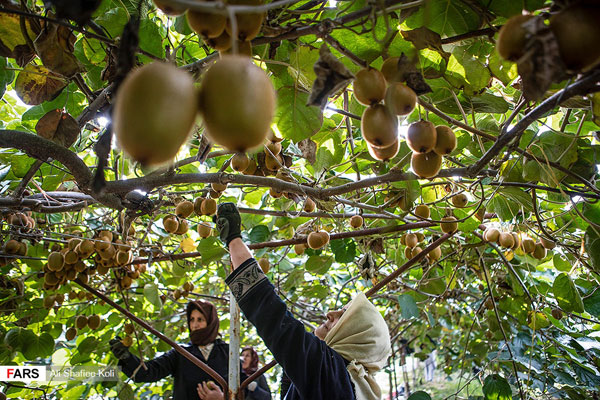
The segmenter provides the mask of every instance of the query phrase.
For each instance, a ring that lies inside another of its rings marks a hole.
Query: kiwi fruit
[[[94,314],[89,317],[87,322],[88,326],[91,330],[95,330],[99,328],[101,321],[100,316],[96,314]]]
[[[408,259],[412,258],[412,248],[407,246],[406,248],[405,246],[404,253],[405,257]]]
[[[176,301],[177,300],[181,297],[182,293],[183,292],[179,289],[175,289],[173,292],[173,297]]]
[[[527,38],[527,31],[521,26],[534,16],[530,15],[515,15],[506,22],[500,30],[496,44],[496,49],[501,57],[510,61],[517,61],[523,56]]]
[[[130,323],[126,323],[124,326],[124,330],[125,334],[129,335],[133,334],[134,330],[134,325]]]
[[[191,292],[194,288],[194,285],[190,282],[188,281],[184,283],[182,287],[185,291]]]
[[[368,67],[362,69],[356,73],[356,77],[353,84],[354,96],[359,103],[368,106],[373,105],[382,101],[386,94],[386,83],[383,74],[378,70],[372,67]]]
[[[555,248],[556,246],[555,242],[554,242],[543,237],[540,237],[540,242],[542,246],[546,249],[550,250]]]
[[[5,243],[5,249],[6,253],[11,254],[16,254],[18,253],[20,248],[20,244],[17,240],[11,239]]]
[[[197,231],[200,237],[203,238],[208,238],[212,233],[212,228],[208,225],[204,223],[200,222],[197,227]]]
[[[515,250],[521,247],[521,239],[518,233],[516,232],[511,232],[512,238],[513,236],[514,243],[511,249]]]
[[[555,319],[560,320],[563,318],[563,314],[561,310],[557,308],[553,308],[551,312],[552,315]]]
[[[438,245],[437,247],[430,251],[427,255],[429,262],[433,262],[436,261],[441,258],[441,249]]]
[[[381,67],[381,71],[384,77],[388,84],[391,84],[400,80],[398,75],[398,67],[399,57],[391,57],[386,59],[383,63]]]
[[[107,240],[106,237],[101,236],[94,242],[94,246],[96,251],[100,251],[105,250],[111,245],[110,240]]]
[[[514,245],[514,239],[511,233],[503,232],[499,234],[498,242],[500,246],[509,249],[513,247]]]
[[[421,178],[433,178],[438,174],[441,167],[442,161],[442,156],[434,152],[427,153],[413,153],[411,157],[411,167],[415,174]]]
[[[201,207],[201,211],[203,215],[212,215],[216,214],[217,208],[217,204],[215,199],[210,198],[206,198],[202,203]]]
[[[396,139],[393,144],[387,147],[382,148],[378,148],[373,146],[367,142],[367,146],[369,154],[375,159],[386,162],[395,157],[399,150],[400,144],[398,139]]]
[[[121,342],[124,346],[128,347],[132,346],[133,342],[133,338],[131,336],[127,336],[121,340]]]
[[[420,120],[410,125],[407,131],[406,142],[413,152],[420,153],[427,153],[433,150],[435,146],[437,138],[437,132],[433,123],[424,120]]]
[[[350,218],[350,224],[352,228],[357,229],[363,226],[364,221],[362,216],[358,215],[355,215]]]
[[[430,210],[428,206],[424,204],[420,204],[415,208],[414,213],[417,217],[424,219],[428,219],[430,216]]]
[[[180,219],[178,228],[175,232],[175,234],[180,235],[187,233],[189,226],[188,222],[185,220],[181,220]]]
[[[456,147],[457,143],[455,134],[451,128],[447,126],[443,125],[439,125],[435,127],[436,131],[436,142],[433,151],[442,156],[450,154]]]
[[[444,233],[453,233],[457,231],[458,229],[458,224],[456,218],[451,216],[447,216],[449,217],[444,217],[442,218],[441,229]]]
[[[62,269],[64,265],[64,257],[62,253],[58,252],[51,252],[48,256],[48,268],[52,271],[58,271]]]
[[[536,243],[535,248],[532,254],[533,257],[539,260],[541,260],[545,258],[547,254],[547,252],[546,248],[543,247],[541,243],[537,242],[539,243]]]
[[[419,243],[423,241],[424,241],[425,237],[423,233],[421,232],[416,232],[415,234],[417,237],[417,239]]]
[[[19,242],[19,248],[17,254],[21,256],[25,256],[27,255],[28,247],[27,243],[25,242]]]
[[[168,216],[163,219],[163,224],[164,228],[168,233],[172,234],[176,232],[178,230],[179,226],[179,222],[176,217],[172,216]]]
[[[418,239],[416,235],[413,233],[408,233],[405,238],[405,242],[408,247],[412,248],[416,247],[418,243]]]
[[[125,277],[121,278],[120,283],[121,287],[125,289],[130,288],[133,282],[132,278],[128,276],[123,276]]]
[[[362,137],[372,146],[378,148],[384,148],[392,145],[398,141],[397,127],[398,127],[397,117],[392,114],[387,107],[382,104],[376,104],[368,107],[362,114],[361,127]]]
[[[120,266],[122,266],[126,264],[130,261],[130,254],[129,252],[121,251],[117,251],[116,255],[115,256],[115,263]]]
[[[483,237],[485,241],[494,243],[498,241],[500,236],[500,232],[498,229],[494,228],[489,228],[485,230]]]
[[[274,188],[270,188],[269,191],[269,195],[274,198],[279,198],[283,196],[283,192],[281,192]]]
[[[266,148],[265,153],[267,154],[271,153],[274,157],[280,154],[282,149],[282,146],[280,142],[270,142],[265,146]]]
[[[72,238],[68,240],[67,247],[71,250],[75,250],[77,246],[81,243],[81,239],[77,238]]]
[[[417,246],[417,247],[412,248],[411,253],[411,258],[413,258],[417,256],[417,255],[423,251],[422,248]]]
[[[61,293],[59,293],[55,295],[55,299],[56,303],[60,305],[63,304],[63,303],[65,299],[65,295]]]
[[[241,41],[249,41],[255,38],[260,32],[265,15],[264,13],[239,13],[235,15],[237,26],[237,38]],[[228,5],[242,5],[257,6],[262,4],[262,0],[229,0]],[[232,25],[228,18],[225,28],[228,34],[232,36]]]
[[[305,252],[306,246],[307,245],[303,243],[299,243],[294,245],[294,250],[295,254],[300,255],[301,255]]]
[[[232,169],[238,172],[242,172],[246,170],[248,168],[250,161],[248,157],[245,153],[237,153],[232,157],[231,161],[231,165]]]
[[[417,100],[417,95],[412,89],[400,82],[396,82],[390,84],[386,91],[385,98],[385,103],[395,115],[408,115],[414,110]]]
[[[325,246],[329,241],[329,236],[328,232],[324,231],[316,231],[310,233],[307,238],[307,242],[308,246],[312,249],[319,249]]]
[[[79,256],[74,250],[70,250],[66,252],[65,251],[64,258],[65,264],[75,264],[78,260],[79,262]]]
[[[484,305],[485,308],[489,310],[493,310],[494,308],[494,304],[492,299],[488,297],[485,302]]]
[[[258,260],[258,264],[262,270],[265,274],[269,272],[270,267],[270,263],[268,259],[264,258],[261,258]]]
[[[227,188],[227,184],[215,183],[211,183],[211,187],[214,191],[221,192],[225,191]]]
[[[65,336],[66,340],[69,341],[73,340],[75,338],[77,333],[77,329],[73,327],[71,327],[66,331]]]
[[[191,75],[171,64],[155,62],[133,70],[125,79],[119,88],[113,108],[113,128],[121,148],[135,160],[144,165],[154,165],[164,163],[173,159],[187,139],[195,121],[198,108],[194,80]]]
[[[47,309],[49,309],[54,306],[55,300],[55,296],[53,295],[48,295],[43,298],[43,306]]]
[[[196,11],[190,11],[187,12],[187,20],[190,27],[193,30],[199,35],[204,38],[217,38],[224,32],[227,19],[225,15],[216,14],[208,12]]]
[[[269,154],[265,154],[265,166],[269,171],[273,171],[274,172],[279,170],[283,165],[283,159],[281,155],[280,154],[274,157]]]
[[[204,38],[205,43],[216,50],[222,52],[229,50],[232,46],[231,36],[225,31],[223,31],[222,34],[217,37],[213,38]]]
[[[316,208],[316,203],[309,197],[307,197],[304,204],[303,209],[304,211],[309,213],[314,211]]]
[[[85,239],[79,245],[80,250],[82,254],[85,254],[89,255],[94,252],[95,248],[94,249],[94,244],[91,240]]]
[[[232,151],[242,152],[261,145],[267,136],[275,110],[276,98],[273,86],[266,73],[246,57],[233,55],[226,55],[212,65],[204,74],[199,96],[200,101],[200,112],[203,118],[208,136],[214,142]]]
[[[535,249],[536,245],[534,240],[530,238],[526,238],[522,240],[521,247],[524,252],[528,254],[533,253]]]
[[[248,57],[252,57],[252,46],[250,41],[237,41],[236,44],[237,53],[234,53],[234,49],[233,45],[228,49],[220,52],[221,55],[230,54],[235,54],[244,56]]]
[[[600,2],[592,0],[583,0],[585,1],[576,2],[550,18],[550,28],[556,37],[561,57],[568,69],[572,71],[587,71],[593,68],[600,63],[600,47],[598,44],[598,38],[600,38]]]
[[[464,208],[468,203],[468,198],[466,194],[464,193],[459,193],[451,197],[451,201],[454,207],[459,208]]]
[[[168,4],[163,2],[164,1],[157,0],[153,0],[156,7],[160,9],[163,13],[169,16],[178,16],[183,14],[186,10],[186,8],[175,6],[169,3]]]
[[[88,318],[87,317],[83,315],[80,315],[76,317],[75,324],[78,330],[79,328],[80,330],[86,327],[88,322]]]
[[[194,204],[190,201],[185,200],[176,205],[175,214],[180,218],[186,218],[190,216],[194,210]]]
[[[486,211],[484,206],[480,206],[477,210],[475,214],[475,218],[481,222],[484,220]]]

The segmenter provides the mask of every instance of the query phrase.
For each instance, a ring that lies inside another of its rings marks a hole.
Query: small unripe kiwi
[[[249,158],[248,157],[245,153],[237,153],[232,157],[231,161],[231,165],[232,169],[239,172],[243,172],[248,166],[250,162]]]
[[[301,255],[305,252],[306,246],[307,245],[303,243],[299,243],[294,245],[294,251],[297,255]]]
[[[176,206],[175,213],[179,218],[186,218],[190,216],[194,210],[194,206],[192,202],[186,200],[181,202]]]
[[[451,233],[456,232],[458,228],[458,224],[455,217],[450,216],[448,217],[443,217],[442,219],[441,228],[444,233]]]
[[[394,82],[396,83],[391,83],[387,89],[385,96],[385,103],[395,115],[408,115],[414,110],[417,100],[417,95],[412,89],[400,82]]]
[[[269,260],[266,258],[260,258],[258,261],[258,263],[260,267],[265,274],[269,272],[270,266]]]
[[[430,210],[428,206],[424,204],[419,204],[415,209],[414,214],[418,217],[419,217],[423,219],[428,219],[430,216]]]
[[[197,231],[200,237],[204,238],[208,238],[212,233],[212,228],[208,225],[204,223],[200,222],[197,227]]]
[[[483,237],[485,241],[494,243],[498,241],[499,240],[500,232],[498,229],[494,228],[488,228],[484,233]]]
[[[464,193],[459,193],[451,197],[451,201],[454,207],[461,208],[465,207],[468,203],[468,198],[466,194]]]
[[[362,137],[370,144],[374,147],[383,148],[391,146],[394,142],[398,140],[397,127],[397,117],[390,112],[387,107],[381,104],[374,104],[376,105],[369,106],[363,113],[361,121],[361,129]]]
[[[432,178],[436,176],[439,172],[441,167],[442,161],[442,156],[434,152],[430,152],[428,153],[413,153],[411,157],[411,167],[415,174],[421,178]]]
[[[416,247],[418,243],[418,239],[416,235],[413,233],[408,233],[405,238],[405,242],[408,247],[412,248]]]
[[[438,246],[428,253],[427,257],[431,263],[432,262],[435,261],[441,258],[441,248]]]
[[[357,229],[363,226],[363,217],[359,215],[355,215],[350,218],[350,225],[355,229]]]
[[[306,212],[313,212],[316,208],[316,203],[309,197],[307,197],[305,202],[304,205],[303,210]]]
[[[440,125],[436,127],[436,143],[433,149],[436,153],[443,156],[451,153],[455,149],[457,144],[456,137],[453,131],[449,126]]]
[[[77,329],[73,327],[71,327],[66,331],[65,336],[66,340],[69,341],[73,340],[75,338],[77,333]]]
[[[433,150],[435,146],[437,138],[437,132],[433,123],[423,120],[411,124],[408,129],[406,139],[408,145],[415,153],[427,153]]]
[[[379,70],[369,67],[362,69],[356,73],[356,78],[353,85],[354,89],[354,95],[357,101],[362,104],[368,106],[378,103],[384,99],[386,92],[386,84],[384,76]]]

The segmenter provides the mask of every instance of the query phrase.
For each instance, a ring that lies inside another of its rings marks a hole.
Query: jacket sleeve
[[[121,367],[124,374],[132,378],[134,382],[156,382],[170,375],[174,375],[176,371],[177,361],[177,352],[173,349],[153,360],[145,361],[146,369],[141,365],[134,377],[132,377],[133,373],[140,363],[140,359],[133,354],[127,359],[119,361],[118,365]]]
[[[254,391],[250,392],[252,397],[248,396],[246,397],[255,400],[272,400],[270,389],[267,383],[265,376],[261,375],[254,381],[257,382],[257,386]]]
[[[254,259],[251,258],[238,267],[226,280],[246,318],[255,326],[259,335],[295,386],[302,398],[313,399],[336,399],[340,398],[349,399],[354,398],[352,385],[342,357],[313,334],[306,331],[304,325],[293,317],[282,300],[277,295],[274,287],[268,280]]]

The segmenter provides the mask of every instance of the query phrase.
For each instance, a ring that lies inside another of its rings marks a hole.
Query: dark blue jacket
[[[145,361],[145,365],[149,368],[140,367],[133,379],[134,382],[155,382],[170,375],[174,377],[173,390],[173,400],[198,399],[197,384],[206,381],[214,381],[213,378],[175,350],[175,348],[152,360]],[[209,366],[227,381],[228,377],[228,358],[229,346],[223,340],[217,339],[207,361],[198,348],[190,343],[182,347]],[[128,359],[119,361],[119,365],[128,377],[132,376],[140,361],[138,357],[132,354]]]
[[[304,325],[293,317],[282,300],[277,295],[274,287],[268,280],[254,259],[250,258],[234,271],[226,280],[246,318],[255,326],[259,335],[292,382],[284,400],[355,400],[354,388],[347,370],[347,361],[313,334],[306,331]]]
[[[264,374],[258,377],[255,381],[258,384],[254,391],[247,390],[246,392],[245,400],[272,400],[270,389],[265,378]]]

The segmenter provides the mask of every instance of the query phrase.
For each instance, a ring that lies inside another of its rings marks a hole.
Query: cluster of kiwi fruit
[[[383,161],[388,161],[396,155],[400,146],[398,135],[398,116],[408,115],[415,108],[417,97],[412,89],[400,82],[387,82],[383,73],[375,68],[367,67],[357,72],[353,85],[354,96],[359,103],[367,106],[361,118],[361,134],[367,145],[368,151],[373,158]]]
[[[594,0],[574,1],[569,5],[550,17],[549,27],[553,34],[562,60],[568,70],[576,72],[584,72],[590,70],[600,63],[600,46],[598,46],[597,39],[600,35],[600,4]],[[533,15],[517,15],[510,18],[500,30],[496,44],[496,48],[501,57],[510,61],[518,61],[525,53],[525,48],[529,39],[527,30],[522,25],[534,17]]]
[[[0,301],[0,314],[14,315],[14,311],[17,306],[17,299],[23,296],[25,287],[22,279],[12,278],[5,274],[0,274],[0,291],[4,294]]]
[[[292,158],[288,155],[284,154],[281,142],[282,139],[274,136],[268,139],[263,151],[250,156],[245,153],[236,153],[231,159],[231,166],[234,171],[240,172],[245,175],[264,176],[277,175],[282,167],[290,167],[292,163]]]
[[[180,199],[175,208],[175,214],[166,215],[163,219],[163,228],[170,234],[183,235],[187,233],[189,229],[189,225],[187,218],[194,213],[198,216],[211,216],[216,214],[217,208],[217,203],[215,199],[219,197],[226,188],[226,184],[213,183],[209,192],[209,196],[205,197],[196,197],[193,202],[185,199]],[[212,235],[212,228],[210,223],[201,220],[197,226],[197,232],[201,238],[206,238]]]
[[[501,231],[493,227],[487,227],[483,234],[483,239],[487,242],[495,243],[503,248],[516,251],[522,254],[527,254],[539,260],[546,258],[547,252],[555,247],[555,243],[542,237],[538,242],[520,232],[515,232],[511,231],[507,232]]]
[[[424,242],[425,236],[422,232],[410,233],[411,232],[403,234],[400,238],[400,244],[406,246],[404,252],[406,258],[410,259],[414,257],[424,250],[420,247],[419,248],[419,243]],[[428,259],[429,263],[433,263],[441,257],[441,249],[438,245],[437,247],[428,253],[426,257]]]
[[[121,343],[125,346],[128,347],[132,346],[133,342],[134,326],[132,323],[127,323],[123,325],[123,330],[125,334],[125,336],[121,339]]]
[[[116,233],[106,230],[101,230],[93,239],[79,238],[71,238],[63,248],[58,244],[54,244],[44,266],[44,290],[55,290],[68,281],[78,279],[85,283],[89,282],[89,277],[95,274],[104,275],[108,273],[110,269],[116,269],[120,285],[125,288],[131,287],[132,281],[139,278],[140,274],[145,272],[147,265],[141,264],[132,267],[128,265],[133,261],[133,253],[131,249],[131,244],[120,240]],[[129,231],[130,235],[136,232],[132,226]],[[91,264],[86,264],[84,260]]]
[[[159,0],[153,1],[157,7],[166,14],[172,16],[177,16],[186,13],[187,19],[190,26],[204,41],[209,46],[220,52],[229,52],[232,46],[232,25],[230,19],[224,15],[214,13],[181,9],[170,6],[165,4]],[[260,32],[265,15],[264,13],[244,13],[236,15],[237,37],[236,36],[238,53],[251,56],[251,46],[250,41],[256,37]],[[258,6],[262,4],[262,0],[227,0],[228,5]]]
[[[172,293],[174,300],[177,300],[182,297],[186,298],[190,295],[188,294],[193,291],[194,287],[193,283],[187,281],[181,286],[183,287],[175,289]]]
[[[101,320],[100,316],[96,314],[93,314],[89,316],[83,315],[78,315],[75,319],[75,326],[70,327],[65,334],[66,339],[69,341],[73,340],[76,336],[78,332],[88,327],[92,330],[95,330],[99,328],[101,324]]]
[[[11,262],[15,259],[14,256],[27,256],[28,246],[25,241],[14,239],[8,239],[2,247],[2,252],[10,257],[4,257],[0,256],[0,267],[4,266]]]
[[[442,156],[450,154],[456,147],[456,137],[453,131],[450,127],[443,125],[435,126],[432,122],[421,120],[411,124],[408,128],[406,139],[408,146],[413,152],[411,159],[411,166],[415,174],[421,178],[434,178],[438,173],[442,164]]]
[[[200,88],[196,90],[192,75],[168,63],[156,62],[142,66],[132,71],[122,83],[116,97],[113,116],[113,127],[120,147],[132,158],[143,165],[158,165],[172,161],[188,138],[199,114],[203,118],[206,136],[213,142],[235,152],[243,152],[263,145],[268,135],[276,104],[276,93],[267,74],[248,57],[227,55],[217,61],[204,72]]]

